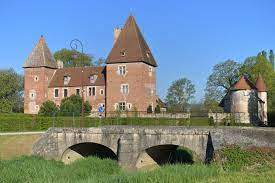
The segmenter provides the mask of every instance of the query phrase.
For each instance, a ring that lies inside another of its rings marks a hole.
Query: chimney
[[[63,67],[63,62],[61,60],[57,60],[57,63],[58,69],[62,69]]]
[[[115,43],[119,36],[122,29],[120,28],[115,28],[114,31],[114,43]]]

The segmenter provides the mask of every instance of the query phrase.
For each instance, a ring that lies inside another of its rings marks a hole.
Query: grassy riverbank
[[[94,157],[80,160],[69,165],[64,165],[63,163],[54,161],[48,161],[41,158],[33,157],[23,157],[12,160],[0,160],[0,182],[74,182],[130,182],[157,182],[159,183],[174,182],[178,183],[183,182],[236,182],[240,183],[245,182],[266,182],[264,183],[275,182],[275,152],[268,149],[255,149],[243,150],[237,147],[231,147],[219,152],[217,156],[216,161],[209,165],[198,164],[186,165],[165,165],[153,171],[143,172],[128,173],[120,169],[115,161],[107,159],[102,160]]]

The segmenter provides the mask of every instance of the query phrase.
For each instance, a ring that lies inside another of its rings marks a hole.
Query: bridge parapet
[[[145,156],[148,160],[148,149],[157,155],[157,159],[163,158],[166,154],[163,152],[169,152],[178,146],[190,149],[200,161],[207,161],[212,158],[214,150],[220,149],[226,145],[230,145],[234,144],[242,146],[261,146],[275,148],[275,129],[265,128],[240,127],[230,128],[191,127],[165,126],[149,126],[145,127],[133,126],[103,126],[96,128],[50,128],[33,147],[33,154],[44,157],[48,159],[62,160],[66,163],[83,156],[104,154],[111,158],[117,159],[121,166],[128,169],[135,169],[137,165],[141,166]]]

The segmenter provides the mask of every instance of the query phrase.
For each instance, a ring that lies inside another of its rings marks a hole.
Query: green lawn
[[[100,159],[93,157],[88,158],[77,161],[69,165],[64,165],[63,163],[54,161],[48,161],[41,158],[33,157],[23,157],[12,160],[0,160],[0,182],[54,182],[62,182],[66,183],[71,182],[94,182],[99,183],[118,182],[122,183],[149,182],[155,182],[160,183],[173,182],[177,183],[184,182],[236,182],[240,183],[249,182],[262,183],[275,182],[275,152],[269,149],[257,149],[243,150],[237,147],[231,147],[218,152],[216,161],[209,165],[199,164],[186,165],[188,164],[166,165],[151,171],[144,171],[128,173],[120,169],[116,161],[105,159]]]

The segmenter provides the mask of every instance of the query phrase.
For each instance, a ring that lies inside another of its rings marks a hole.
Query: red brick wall
[[[25,68],[24,73],[24,113],[31,114],[37,114],[42,103],[48,100],[47,89],[50,81],[55,71],[55,69],[51,69],[42,67],[40,68]],[[32,98],[31,94],[35,95]],[[37,77],[37,80],[34,79]]]
[[[106,91],[105,90],[105,86],[95,86],[96,88],[96,95],[94,96],[89,96],[88,89],[88,87],[93,87],[91,86],[84,86],[84,101],[89,101],[89,102],[92,107],[92,111],[97,111],[98,108],[100,104],[104,104],[105,106],[105,95]],[[76,89],[80,89],[80,97],[81,95],[81,86],[77,87],[61,87],[49,88],[48,91],[49,100],[53,101],[57,104],[56,105],[60,106],[61,102],[61,101],[64,97],[63,93],[65,88],[68,89],[68,96],[70,96],[74,94],[76,94]],[[54,92],[55,89],[59,89],[59,96],[57,97],[55,97]],[[103,95],[101,95],[100,90],[103,89],[104,91]]]
[[[106,72],[106,89],[107,87],[106,96],[106,101],[107,111],[115,111],[115,104],[121,101],[132,104],[131,111],[135,108],[139,111],[146,111],[148,106],[153,103],[153,109],[156,105],[156,85],[155,68],[153,68],[152,76],[149,76],[149,65],[144,63],[140,62],[138,63],[133,63],[111,64],[107,64]],[[129,94],[127,95],[122,94],[120,88],[121,84],[129,84]],[[122,76],[118,75],[118,65],[126,65],[126,75]],[[150,94],[151,87],[153,90],[153,94]]]

